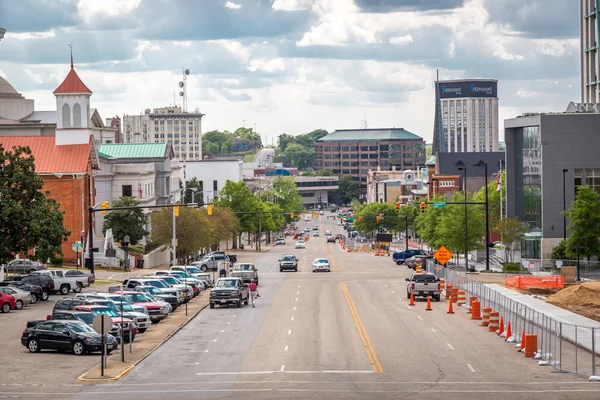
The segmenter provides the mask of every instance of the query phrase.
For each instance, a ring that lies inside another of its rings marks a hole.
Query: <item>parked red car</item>
[[[0,292],[0,311],[3,313],[7,313],[12,310],[16,308],[16,300],[14,296],[13,295]]]

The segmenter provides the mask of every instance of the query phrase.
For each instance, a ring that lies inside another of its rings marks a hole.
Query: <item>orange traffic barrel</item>
[[[445,281],[442,277],[439,282],[440,286],[440,291],[444,291],[446,290],[446,286]]]
[[[466,304],[466,292],[464,291],[457,291],[457,306],[461,306]]]
[[[451,293],[451,300],[453,303],[457,303],[458,297],[458,289],[457,287],[453,287]]]
[[[445,299],[448,300],[450,298],[451,292],[453,288],[453,285],[451,284],[447,284],[446,287],[446,292]]]
[[[490,307],[486,307],[484,308],[483,309],[482,322],[482,326],[486,326],[486,328],[489,324],[490,314],[492,310],[492,308]]]
[[[479,301],[475,299],[475,300],[471,302],[471,319],[474,320],[480,320],[482,319],[481,314],[481,305]]]
[[[499,328],[499,312],[495,311],[491,311],[489,315],[489,320],[488,331],[492,332],[496,332]]]
[[[472,313],[472,305],[477,299],[477,297],[475,296],[470,296],[469,299],[469,307],[467,307],[467,311],[468,313]]]
[[[525,358],[534,358],[535,354],[537,351],[537,335],[530,334],[532,335],[525,335],[525,347],[524,352],[525,354]]]

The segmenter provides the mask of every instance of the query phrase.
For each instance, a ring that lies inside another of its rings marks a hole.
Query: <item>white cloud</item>
[[[238,9],[242,7],[240,4],[237,4],[233,2],[229,1],[227,1],[225,5],[226,8],[233,9]]]
[[[257,59],[251,60],[247,68],[249,71],[254,72],[259,71],[266,72],[270,72],[285,71],[285,66],[284,61],[280,58],[276,59],[269,60],[261,59]]]
[[[275,0],[272,5],[273,10],[291,11],[302,10],[310,9],[312,4],[312,0]]]
[[[542,54],[555,57],[562,57],[576,53],[579,51],[579,41],[576,39],[566,40],[562,40],[558,41],[545,39],[546,40],[538,40],[537,51]]]
[[[538,97],[540,93],[538,92],[529,91],[524,89],[519,89],[516,94],[518,97],[527,98],[531,98]]]
[[[141,2],[141,0],[104,0],[100,1],[94,0],[79,0],[78,7],[78,12],[80,16],[84,21],[89,22],[95,19],[102,18],[103,15],[113,17],[131,13],[133,10],[137,9]]]
[[[42,32],[29,32],[15,33],[7,32],[5,35],[5,40],[12,39],[21,40],[40,39],[44,39],[56,37],[56,34],[53,29],[52,31]]]
[[[413,42],[413,38],[412,35],[406,35],[404,36],[396,36],[392,37],[389,39],[389,43],[394,44],[404,44],[411,43]]]

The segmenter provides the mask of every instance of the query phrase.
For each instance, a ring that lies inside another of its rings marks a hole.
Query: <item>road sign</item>
[[[112,327],[112,318],[107,314],[97,314],[93,319],[92,328],[97,332],[101,334],[107,334],[111,331]]]
[[[433,208],[444,208],[446,207],[446,203],[444,202],[434,202],[433,206],[435,207]]]
[[[440,262],[440,264],[444,265],[452,258],[453,254],[453,253],[449,251],[446,247],[442,245],[433,255],[438,262]]]

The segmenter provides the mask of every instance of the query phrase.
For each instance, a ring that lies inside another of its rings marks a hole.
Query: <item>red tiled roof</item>
[[[35,169],[37,174],[62,173],[82,173],[87,172],[91,148],[91,144],[66,145],[58,146],[55,145],[55,137],[14,136],[6,137],[0,136],[0,145],[2,145],[5,151],[12,151],[15,146],[29,147],[35,159]]]
[[[65,79],[57,89],[52,93],[57,94],[79,93],[92,94],[92,91],[84,84],[75,71],[72,64],[71,69]]]

